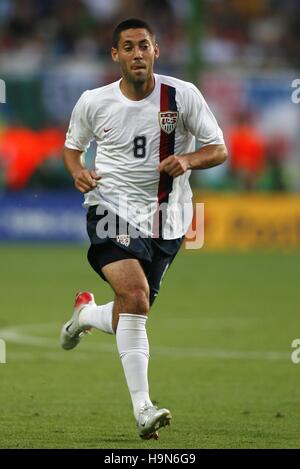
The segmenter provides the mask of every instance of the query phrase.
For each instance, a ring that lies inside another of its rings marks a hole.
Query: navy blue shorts
[[[97,206],[92,206],[88,208],[87,217],[87,230],[91,244],[87,254],[88,260],[93,269],[106,281],[102,268],[106,265],[113,262],[125,259],[135,259],[139,260],[147,278],[150,290],[150,305],[152,305],[158,293],[163,276],[173,261],[181,246],[184,236],[173,240],[165,240],[161,238],[139,237],[131,237],[118,232],[119,224],[119,220],[117,216],[117,222],[116,237],[104,237],[99,238],[97,234],[97,223],[107,214],[99,215],[96,214]]]

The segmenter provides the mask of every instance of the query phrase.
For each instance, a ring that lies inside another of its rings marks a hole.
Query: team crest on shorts
[[[128,247],[130,243],[130,235],[118,235],[116,238],[117,242],[118,242],[126,247]]]
[[[163,112],[159,112],[159,120],[160,126],[163,131],[168,134],[171,134],[176,128],[178,120],[179,113],[176,111],[165,111]]]

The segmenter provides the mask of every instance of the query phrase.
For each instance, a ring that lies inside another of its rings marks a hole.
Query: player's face
[[[114,61],[119,63],[120,65],[123,77],[130,83],[144,83],[152,76],[154,61],[159,55],[159,50],[157,44],[154,44],[152,38],[147,30],[142,28],[140,29],[129,29],[121,32],[120,38],[117,49],[112,48],[112,57]]]

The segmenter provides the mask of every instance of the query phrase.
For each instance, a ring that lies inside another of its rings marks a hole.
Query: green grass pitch
[[[59,334],[62,323],[71,315],[75,291],[86,289],[93,291],[99,304],[112,300],[111,289],[93,273],[86,260],[86,248],[81,246],[2,245],[0,249],[1,269],[0,337],[6,341],[7,364],[0,364],[0,448],[296,448],[300,448],[300,396],[299,392],[300,366],[291,362],[291,342],[300,335],[299,286],[299,253],[261,253],[230,254],[181,252],[166,276],[159,296],[151,312],[148,324],[151,358],[149,368],[151,396],[159,405],[169,407],[173,415],[172,426],[161,430],[159,441],[141,441],[137,435],[128,392],[113,337],[97,331],[83,341],[77,349],[67,352],[59,348]]]

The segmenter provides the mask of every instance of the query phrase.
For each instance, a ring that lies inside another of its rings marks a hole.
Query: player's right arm
[[[97,182],[101,177],[97,175],[95,171],[87,169],[81,164],[82,158],[82,151],[68,148],[65,145],[63,156],[65,166],[71,175],[74,181],[75,186],[80,192],[85,193],[95,188],[97,184]]]
[[[100,177],[96,173],[94,170],[90,170],[84,167],[82,163],[82,156],[87,149],[94,136],[92,121],[90,114],[90,107],[89,92],[87,91],[81,95],[74,108],[72,113],[66,138],[63,157],[65,166],[73,178],[75,186],[80,192],[85,193],[95,188]]]

